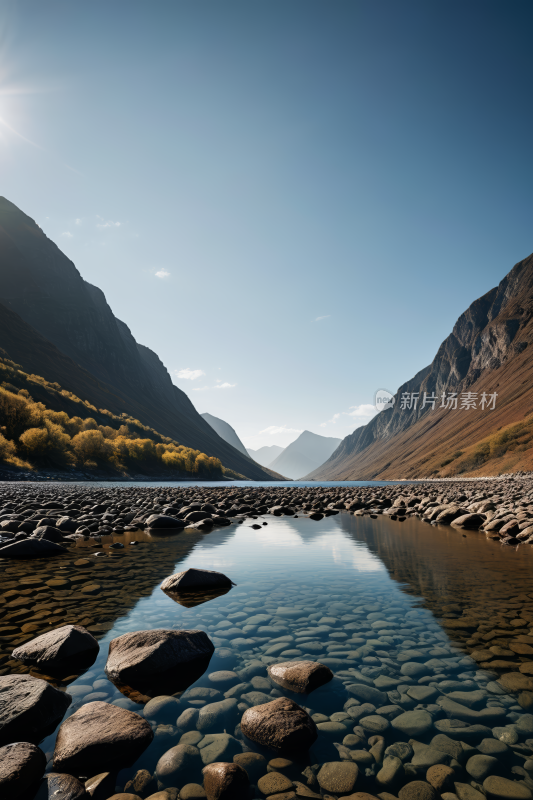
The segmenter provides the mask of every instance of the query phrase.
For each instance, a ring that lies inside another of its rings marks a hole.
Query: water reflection
[[[482,754],[493,740],[507,747],[490,768],[529,788],[533,743],[533,690],[528,690],[529,626],[533,620],[530,550],[504,551],[480,534],[433,528],[413,519],[400,524],[385,518],[372,519],[341,514],[314,523],[306,518],[267,518],[269,524],[256,531],[245,523],[206,535],[184,532],[157,542],[152,534],[130,534],[144,542],[142,547],[126,549],[121,556],[87,557],[88,550],[76,549],[52,564],[10,565],[5,598],[13,630],[3,634],[3,643],[37,633],[21,630],[29,618],[38,630],[49,623],[19,603],[9,607],[10,597],[24,598],[22,586],[30,586],[29,598],[42,600],[61,620],[89,613],[109,630],[100,630],[100,654],[91,669],[68,683],[74,702],[66,717],[95,698],[144,714],[154,729],[154,741],[130,769],[120,774],[116,784],[123,789],[139,768],[153,773],[162,754],[181,742],[198,749],[198,767],[191,782],[202,783],[200,767],[215,760],[225,760],[253,745],[243,739],[238,723],[245,709],[291,694],[269,679],[266,667],[281,660],[319,660],[335,672],[332,682],[299,699],[318,726],[318,738],[310,755],[293,766],[300,776],[309,764],[361,760],[357,790],[378,794],[377,778],[381,762],[373,754],[373,735],[383,735],[387,746],[402,741],[402,776],[425,778],[428,757],[453,766],[458,781],[469,785],[473,779],[464,768],[473,752]],[[125,686],[111,683],[104,672],[110,640],[126,632],[160,628],[206,630],[216,649],[209,665],[188,684]],[[158,588],[165,576],[191,567],[221,570],[238,585],[227,592],[197,603],[177,602]],[[146,703],[155,693],[172,695],[179,705],[177,718],[153,719]],[[457,757],[439,751],[443,738],[458,745]],[[505,672],[517,676],[515,688],[497,681]],[[54,734],[41,744],[50,757],[54,746]],[[48,586],[60,576],[62,589]],[[24,584],[30,573],[41,582]]]

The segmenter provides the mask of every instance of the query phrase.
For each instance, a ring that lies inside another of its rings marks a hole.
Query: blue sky
[[[247,446],[286,445],[304,429],[341,438],[366,421],[376,388],[393,390],[430,361],[462,311],[533,250],[531,141],[533,64],[530,54],[533,7],[530,2],[353,0],[273,0],[103,1],[7,0],[0,9],[0,192],[29,214],[74,262],[85,278],[101,287],[116,315],[127,323],[138,340],[156,351],[200,412],[207,411],[232,423]]]

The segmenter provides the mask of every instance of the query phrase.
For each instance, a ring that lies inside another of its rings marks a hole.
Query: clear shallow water
[[[424,780],[432,755],[420,749],[441,733],[467,742],[460,763],[454,763],[457,782],[483,785],[463,768],[483,739],[503,739],[509,745],[490,768],[492,772],[522,783],[524,791],[531,785],[533,719],[518,702],[517,694],[507,694],[496,681],[502,670],[482,668],[465,652],[480,649],[471,637],[527,612],[531,570],[531,550],[503,548],[479,534],[463,535],[449,528],[436,529],[412,519],[400,524],[384,518],[372,519],[341,514],[321,520],[265,517],[269,524],[254,532],[248,521],[208,535],[183,533],[155,542],[145,533],[146,543],[121,556],[95,557],[87,546],[75,550],[101,572],[90,580],[100,589],[88,596],[72,589],[75,569],[92,570],[86,566],[73,568],[73,549],[63,561],[32,563],[31,574],[65,575],[64,603],[72,603],[64,621],[79,619],[91,603],[104,612],[98,625],[111,629],[100,638],[100,654],[94,665],[66,688],[75,697],[67,717],[84,703],[98,698],[143,713],[144,703],[127,698],[107,679],[104,669],[109,641],[125,632],[155,628],[195,628],[205,630],[217,648],[207,670],[179,699],[178,713],[225,699],[208,676],[223,669],[235,670],[244,686],[235,691],[238,712],[219,716],[208,731],[196,732],[193,721],[184,741],[198,745],[205,760],[227,760],[252,745],[241,737],[237,722],[245,709],[288,693],[268,680],[267,664],[302,658],[323,661],[336,673],[333,682],[307,696],[292,696],[312,714],[319,727],[319,738],[308,757],[310,765],[359,758],[360,774],[354,791],[385,791],[374,782],[380,768],[369,756],[352,754],[372,747],[367,738],[381,732],[387,745],[414,737],[419,751],[407,756],[403,774]],[[163,577],[191,566],[222,571],[238,584],[229,593],[194,608],[184,608],[159,589]],[[117,776],[120,788],[141,768],[154,772],[159,756],[181,741],[184,731],[176,726],[177,719],[153,721],[155,740],[135,764]],[[395,729],[394,719],[416,708],[423,713],[416,731]],[[473,621],[467,629],[446,628],[466,612]],[[528,657],[515,654],[508,658],[509,670],[518,670]],[[9,567],[9,579],[28,573],[28,564]],[[55,734],[40,744],[48,756],[53,752]],[[223,740],[205,738],[226,731],[233,738]],[[485,726],[473,735],[466,730],[469,724]],[[457,691],[467,692],[456,709]],[[525,636],[529,628],[527,623],[519,628]]]

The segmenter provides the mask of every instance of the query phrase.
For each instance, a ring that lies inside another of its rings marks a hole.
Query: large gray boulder
[[[146,524],[149,528],[160,529],[182,529],[186,527],[186,523],[182,520],[174,517],[161,514],[153,514],[146,519]]]
[[[78,662],[88,665],[94,661],[99,650],[98,641],[84,628],[77,625],[66,625],[41,635],[15,649],[12,654],[14,658],[25,664],[37,665],[45,670],[52,670]]]
[[[47,525],[36,527],[32,534],[31,538],[39,539],[57,543],[61,543],[63,540],[63,533],[55,527]]]
[[[94,701],[84,705],[61,725],[57,734],[53,764],[55,771],[79,774],[92,774],[114,768],[120,768],[133,763],[153,740],[153,732],[149,723],[137,714],[114,705],[100,701]]]
[[[291,700],[283,697],[270,702],[247,709],[244,713],[241,720],[241,729],[243,734],[256,743],[283,752],[299,752],[308,750],[317,738],[318,734],[316,725],[309,715],[297,704]]]
[[[203,674],[215,649],[213,644],[205,632],[198,630],[155,629],[146,631],[138,631],[125,634],[110,641],[109,653],[105,669],[106,673],[111,680],[131,686],[135,686],[158,677],[168,678],[172,674],[182,673],[185,683],[188,679],[187,673],[189,669],[193,674],[198,669]]]
[[[50,733],[63,717],[72,700],[71,696],[54,688],[44,680],[25,675],[15,674],[0,677],[0,746],[15,742],[26,741],[37,742]]]
[[[68,516],[64,516],[59,518],[57,522],[57,529],[62,532],[67,533],[74,533],[78,527],[78,523],[75,520]]]
[[[54,542],[48,541],[45,539],[30,538],[22,540],[16,541],[0,547],[0,558],[37,558],[58,555],[68,552],[66,548]]]
[[[221,573],[214,571],[191,568],[185,571],[177,573],[168,577],[161,585],[161,589],[166,592],[174,592],[178,593],[190,591],[198,591],[204,589],[210,589],[229,588],[234,584],[228,577]]]
[[[16,800],[40,780],[46,768],[46,757],[42,750],[33,744],[26,742],[17,742],[0,748],[0,797],[4,800]]]

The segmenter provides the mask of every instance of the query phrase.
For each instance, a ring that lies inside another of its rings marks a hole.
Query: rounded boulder
[[[247,709],[244,713],[241,720],[241,729],[243,734],[251,740],[257,743],[280,751],[295,752],[308,750],[317,738],[318,734],[315,722],[311,718],[300,706],[290,699],[284,697]]]

